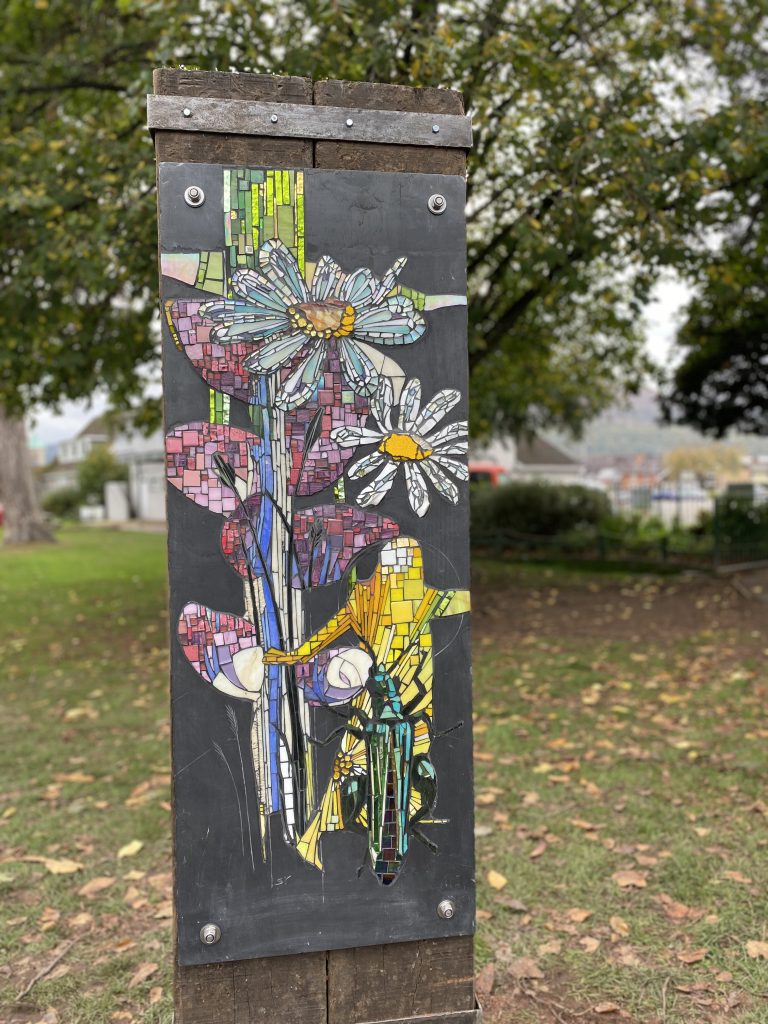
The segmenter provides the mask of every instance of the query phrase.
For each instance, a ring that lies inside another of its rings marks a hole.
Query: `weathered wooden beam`
[[[148,100],[148,127],[151,131],[160,130],[224,133],[324,140],[343,140],[389,144],[469,149],[472,141],[471,125],[469,117],[443,114],[409,113],[401,111],[285,103],[258,102],[243,100],[221,100],[198,97],[194,99],[180,95],[150,96]]]
[[[341,140],[324,140],[315,143],[315,164],[317,168],[453,174],[463,176],[466,171],[466,154],[463,150],[428,146],[410,146]],[[327,80],[314,83],[314,101],[316,105],[364,109],[374,106],[379,109],[417,111],[431,114],[462,115],[464,111],[463,96],[457,91],[434,88],[420,88],[364,82],[351,82],[336,80]]]
[[[219,163],[233,165],[273,166],[289,168],[313,166],[313,143],[307,139],[254,136],[225,132],[190,132],[167,129],[153,132],[157,162]],[[291,104],[312,102],[312,82],[307,78],[216,72],[183,71],[175,69],[156,69],[153,75],[153,86],[156,97],[160,95],[186,96],[190,98],[204,96],[221,100],[244,100]]]

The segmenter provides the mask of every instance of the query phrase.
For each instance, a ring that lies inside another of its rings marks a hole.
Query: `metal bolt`
[[[270,118],[272,124],[273,123],[274,124],[278,122],[278,115],[277,115],[273,113]]]
[[[436,124],[433,124],[432,128],[432,132],[436,134],[440,132],[440,126]]]
[[[447,206],[446,198],[441,194],[432,194],[428,200],[428,207],[431,213],[438,215],[442,214],[445,210]]]
[[[347,127],[352,127],[354,123],[353,119],[352,118],[348,118],[345,123]]]
[[[208,923],[201,928],[200,933],[200,941],[207,945],[212,945],[218,942],[221,937],[221,931],[218,925],[212,923]]]
[[[202,188],[192,185],[187,188],[184,193],[184,199],[187,204],[192,207],[199,207],[205,202],[205,194]]]
[[[444,899],[437,905],[437,913],[439,917],[446,920],[451,920],[454,916],[456,907],[454,901],[448,899]]]
[[[186,107],[184,107],[182,112],[184,117],[188,118],[192,116],[192,112],[190,108]]]

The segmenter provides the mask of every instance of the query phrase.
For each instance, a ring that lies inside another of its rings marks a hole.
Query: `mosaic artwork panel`
[[[221,800],[230,791],[236,803],[241,869],[228,859],[232,873],[250,872],[257,887],[314,890],[296,866],[327,880],[348,864],[350,901],[367,892],[365,878],[383,892],[419,869],[414,847],[435,858],[461,823],[438,812],[438,755],[446,737],[465,733],[467,716],[435,724],[435,708],[447,696],[434,689],[437,656],[459,636],[469,594],[439,548],[446,521],[426,535],[416,523],[466,502],[467,423],[454,412],[463,399],[459,388],[427,385],[452,364],[431,318],[464,306],[464,296],[445,289],[463,278],[431,272],[444,286],[431,294],[413,286],[413,269],[401,250],[372,266],[359,265],[372,243],[336,257],[308,242],[306,232],[319,210],[306,206],[308,172],[243,168],[206,169],[205,196],[217,196],[214,174],[220,174],[221,239],[209,235],[198,251],[162,252],[163,276],[199,293],[194,298],[165,290],[163,309],[174,352],[209,386],[208,419],[175,425],[167,437],[168,483],[187,500],[222,517],[217,527],[206,526],[204,572],[195,577],[202,591],[182,594],[176,612],[179,651],[225,719],[225,734],[209,746],[224,769]],[[219,610],[204,604],[206,589],[229,592],[212,558],[232,570],[242,593],[237,606]],[[201,962],[193,949],[195,927],[183,913],[179,922],[183,962]],[[254,934],[250,954],[285,952],[280,925],[268,941]],[[425,564],[425,536],[433,565],[458,585],[434,584]],[[442,620],[457,621],[443,646],[436,650],[433,630]],[[427,345],[430,353],[404,369],[399,360]],[[184,730],[183,705],[175,713],[175,735]],[[337,833],[347,833],[347,846],[333,846]]]

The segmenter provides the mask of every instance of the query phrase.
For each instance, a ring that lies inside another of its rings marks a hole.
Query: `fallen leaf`
[[[680,902],[672,900],[667,894],[661,893],[659,900],[663,906],[665,914],[672,920],[682,920],[690,916],[693,909]]]
[[[525,914],[529,912],[529,907],[519,900],[499,895],[499,896],[494,897],[494,902],[504,907],[514,913]]]
[[[587,953],[593,953],[599,948],[600,944],[599,940],[589,935],[579,939],[579,943]]]
[[[78,771],[68,773],[56,773],[52,776],[55,782],[90,783],[95,781],[95,776]]]
[[[480,806],[487,806],[496,802],[496,794],[492,792],[480,792],[475,795],[475,803]]]
[[[545,841],[541,841],[532,849],[529,855],[530,859],[536,859],[543,855],[548,849],[548,845]]]
[[[45,1011],[42,1017],[37,1019],[33,1024],[59,1024],[60,1018],[55,1008],[51,1007]]]
[[[752,959],[768,959],[768,942],[756,940],[751,940],[746,943],[747,955]]]
[[[647,884],[645,873],[629,870],[621,870],[614,873],[611,877],[616,884],[623,888],[627,888],[631,887],[638,888],[644,888]]]
[[[534,960],[528,957],[522,957],[513,960],[509,966],[509,972],[516,980],[531,979],[540,979],[544,978],[544,974]]]
[[[508,881],[504,875],[492,869],[487,874],[488,885],[497,890],[501,890],[507,885]]]
[[[88,927],[93,924],[94,920],[93,915],[85,911],[81,911],[68,919],[68,923],[71,927],[78,928]]]
[[[43,912],[40,918],[40,930],[44,932],[48,931],[55,927],[60,918],[60,911],[52,907],[46,907]]]
[[[626,921],[622,918],[618,916],[612,916],[609,921],[610,926],[613,931],[619,935],[626,936],[629,934],[630,928]]]
[[[81,887],[78,891],[79,895],[89,898],[109,888],[115,881],[115,877],[111,876],[100,876],[92,879]]]
[[[540,799],[539,793],[535,791],[531,791],[523,794],[522,801],[523,806],[533,806],[539,803]]]
[[[495,964],[492,962],[483,967],[476,976],[475,983],[476,991],[479,997],[483,999],[491,995],[495,981]]]
[[[729,871],[723,871],[723,878],[729,880],[736,882],[740,884],[751,885],[753,880],[738,871]]]
[[[562,941],[555,939],[553,939],[538,946],[538,954],[541,956],[552,954],[559,954],[562,950]]]
[[[163,991],[162,987],[157,986],[150,989],[149,998],[149,1004],[153,1005],[157,1003],[162,999]]]
[[[160,903],[154,916],[155,919],[168,919],[173,917],[173,909],[172,902],[170,900]]]
[[[705,958],[709,951],[706,947],[700,949],[683,952],[677,954],[677,959],[686,964],[693,964],[699,962]]]
[[[491,912],[483,909],[478,909],[476,912],[476,918],[478,921],[483,920],[488,920],[492,919],[493,915]]]
[[[158,970],[158,964],[153,962],[145,962],[140,964],[132,976],[128,983],[128,989],[133,988],[145,981]]]
[[[474,830],[475,838],[482,838],[487,837],[493,834],[494,830],[492,826],[486,825],[475,825]]]
[[[42,856],[30,855],[20,858],[22,861],[42,864],[49,873],[54,874],[67,874],[74,873],[83,869],[83,864],[70,859],[55,859]]]
[[[596,1004],[592,1007],[592,1011],[597,1014],[608,1014],[620,1012],[620,1008],[617,1004],[610,1002],[603,1002]]]
[[[580,908],[572,908],[566,911],[566,917],[572,922],[577,923],[581,923],[591,917],[593,913],[592,911]]]
[[[138,840],[134,840],[119,848],[117,855],[118,859],[135,856],[137,854],[142,850],[144,845],[142,841]]]

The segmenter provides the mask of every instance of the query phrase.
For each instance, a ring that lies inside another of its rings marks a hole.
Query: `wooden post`
[[[474,997],[472,935],[455,936],[189,966],[175,966],[175,1024],[252,1024],[263,1021],[272,1024],[366,1024],[370,1022],[462,1024],[480,1020]],[[434,173],[461,176],[465,174],[466,154],[461,148],[376,142],[159,129],[154,130],[157,164],[172,162],[270,167]],[[461,94],[447,90],[336,81],[316,82],[305,78],[160,69],[154,73],[154,95],[182,96],[436,114],[463,114]]]

